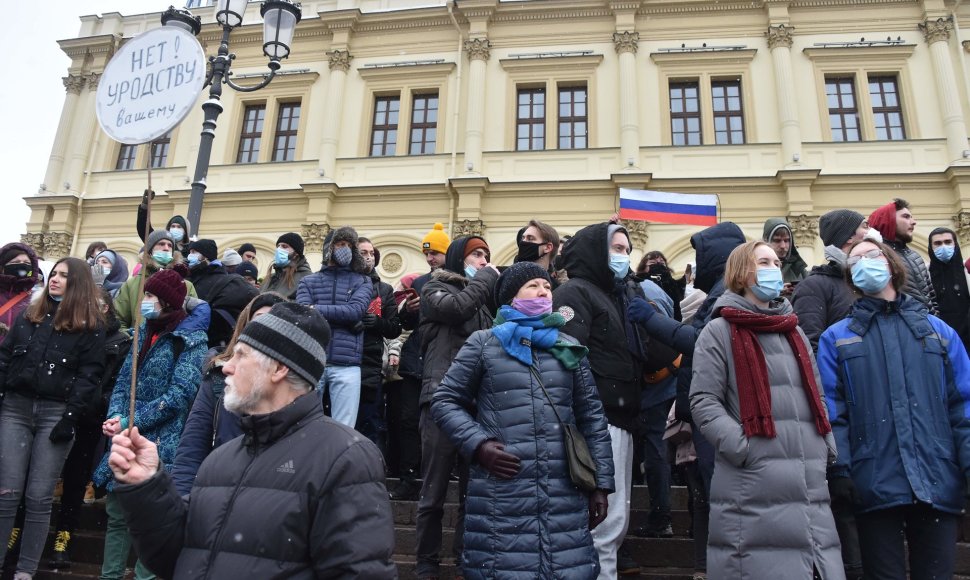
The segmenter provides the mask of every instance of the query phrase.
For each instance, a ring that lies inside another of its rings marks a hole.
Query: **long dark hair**
[[[98,303],[99,291],[94,282],[90,267],[86,261],[70,257],[66,257],[57,261],[51,271],[52,275],[55,268],[62,263],[66,263],[68,272],[67,278],[68,282],[61,302],[57,309],[53,322],[54,329],[58,331],[72,332],[95,329],[104,324],[105,320]],[[32,302],[25,312],[25,317],[29,322],[40,323],[52,309],[48,280],[40,297]]]

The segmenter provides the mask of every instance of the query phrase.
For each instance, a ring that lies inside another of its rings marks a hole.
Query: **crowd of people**
[[[830,211],[818,221],[827,262],[810,268],[797,250],[791,226],[783,218],[766,221],[761,239],[749,242],[737,224],[725,221],[691,236],[696,262],[677,278],[661,251],[652,250],[633,268],[631,238],[616,216],[563,237],[550,225],[533,219],[518,231],[515,263],[499,267],[481,235],[451,239],[438,223],[421,240],[429,271],[406,274],[392,287],[379,276],[380,248],[349,226],[328,233],[319,270],[307,261],[303,237],[292,232],[279,235],[272,262],[260,276],[253,244],[221,249],[213,239],[188,239],[189,224],[179,215],[153,231],[141,207],[136,226],[145,244],[132,270],[122,254],[97,242],[80,258],[61,257],[44,280],[35,250],[19,242],[0,247],[0,533],[0,559],[9,558],[17,580],[30,580],[38,571],[56,505],[51,567],[67,568],[82,501],[105,500],[107,521],[101,579],[122,579],[135,547],[135,578],[271,577],[395,579],[392,500],[417,501],[415,571],[420,578],[439,578],[448,547],[463,578],[527,578],[611,579],[640,571],[622,544],[627,536],[672,537],[671,484],[681,480],[689,487],[695,578],[907,578],[945,578],[953,574],[959,521],[970,486],[970,260],[964,265],[955,231],[939,227],[929,234],[929,267],[910,246],[917,222],[907,201],[896,199],[866,216],[847,208]],[[443,546],[445,497],[455,478],[460,491],[453,546]],[[644,525],[630,529],[632,484],[648,485],[651,509]]]

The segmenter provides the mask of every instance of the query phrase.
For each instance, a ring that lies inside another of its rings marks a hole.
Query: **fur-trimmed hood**
[[[358,249],[358,243],[359,237],[355,229],[349,226],[344,226],[331,231],[325,238],[323,246],[323,254],[322,267],[327,268],[330,262],[332,255],[333,244],[338,241],[345,241],[349,243],[352,251],[352,259],[349,268],[353,271],[364,275],[368,275],[368,269]]]

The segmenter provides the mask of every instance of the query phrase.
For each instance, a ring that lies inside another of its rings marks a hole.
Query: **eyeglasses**
[[[858,263],[862,258],[871,259],[875,259],[883,255],[882,250],[878,249],[873,249],[863,254],[859,255],[852,256],[847,259],[847,266],[852,267]]]

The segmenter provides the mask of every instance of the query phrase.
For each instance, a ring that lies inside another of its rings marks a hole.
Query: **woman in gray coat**
[[[462,567],[465,579],[522,578],[585,580],[597,577],[599,566],[590,531],[607,516],[607,495],[614,490],[612,454],[606,419],[586,357],[586,348],[557,330],[566,322],[561,315],[551,313],[551,282],[547,271],[532,262],[520,262],[507,269],[498,280],[495,293],[501,305],[493,329],[474,332],[463,346],[435,392],[431,409],[432,417],[471,463],[466,508]],[[576,425],[587,442],[596,466],[596,490],[589,494],[579,490],[570,480],[563,435],[556,413],[564,422]]]
[[[716,302],[713,317],[698,339],[690,394],[692,414],[702,433],[717,451],[711,494],[710,533],[708,544],[708,571],[710,579],[820,578],[824,580],[845,578],[826,480],[826,466],[835,459],[835,443],[820,394],[820,383],[810,343],[798,325],[789,302],[778,297],[783,286],[778,257],[766,243],[758,241],[739,245],[728,258],[725,274],[726,293]]]

